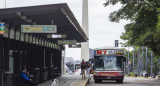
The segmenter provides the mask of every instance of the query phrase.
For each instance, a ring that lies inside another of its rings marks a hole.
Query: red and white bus
[[[93,75],[95,83],[101,82],[103,80],[116,80],[116,82],[121,83],[123,83],[124,75],[124,63],[126,59],[123,55],[123,53],[121,49],[98,49],[100,50],[95,50],[94,53],[94,65],[93,69],[94,71]]]

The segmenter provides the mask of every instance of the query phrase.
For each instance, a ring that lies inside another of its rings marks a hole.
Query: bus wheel
[[[123,83],[123,80],[116,80],[117,83]]]
[[[103,80],[95,79],[94,79],[95,84],[96,83],[99,83]]]

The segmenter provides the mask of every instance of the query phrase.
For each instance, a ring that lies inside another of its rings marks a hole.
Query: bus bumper
[[[95,79],[108,80],[123,80],[124,78],[124,76],[94,76],[94,80]]]

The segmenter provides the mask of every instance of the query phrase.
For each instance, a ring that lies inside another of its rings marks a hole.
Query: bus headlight
[[[95,75],[98,75],[98,73],[96,72],[92,73]]]
[[[121,75],[120,76],[125,74],[123,73],[125,72],[121,72],[117,75]]]

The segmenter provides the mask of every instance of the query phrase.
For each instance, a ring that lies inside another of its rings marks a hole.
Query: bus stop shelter
[[[26,66],[30,73],[36,76],[35,82],[36,80],[38,84],[46,80],[53,78],[54,77],[50,77],[52,74],[52,67],[56,67],[56,70],[54,70],[54,73],[62,71],[61,70],[61,58],[62,60],[61,50],[63,49],[63,45],[59,45],[57,44],[57,40],[75,40],[80,43],[81,42],[86,42],[88,39],[72,12],[66,3],[65,3],[60,4],[44,5],[38,6],[22,7],[12,8],[0,9],[0,22],[4,22],[5,24],[5,33],[4,35],[0,35],[0,86],[15,86],[17,80],[16,80],[15,76],[19,75],[20,72],[23,66]],[[57,27],[57,33],[54,34],[66,34],[65,38],[48,38],[47,36],[52,34],[48,33],[22,33],[21,30],[21,25],[56,25]],[[43,72],[45,72],[45,68],[47,68],[48,73],[48,77],[45,79],[43,76]],[[7,72],[12,79],[10,79],[6,78],[5,74],[7,74]],[[40,71],[39,74],[39,78],[35,70]]]

